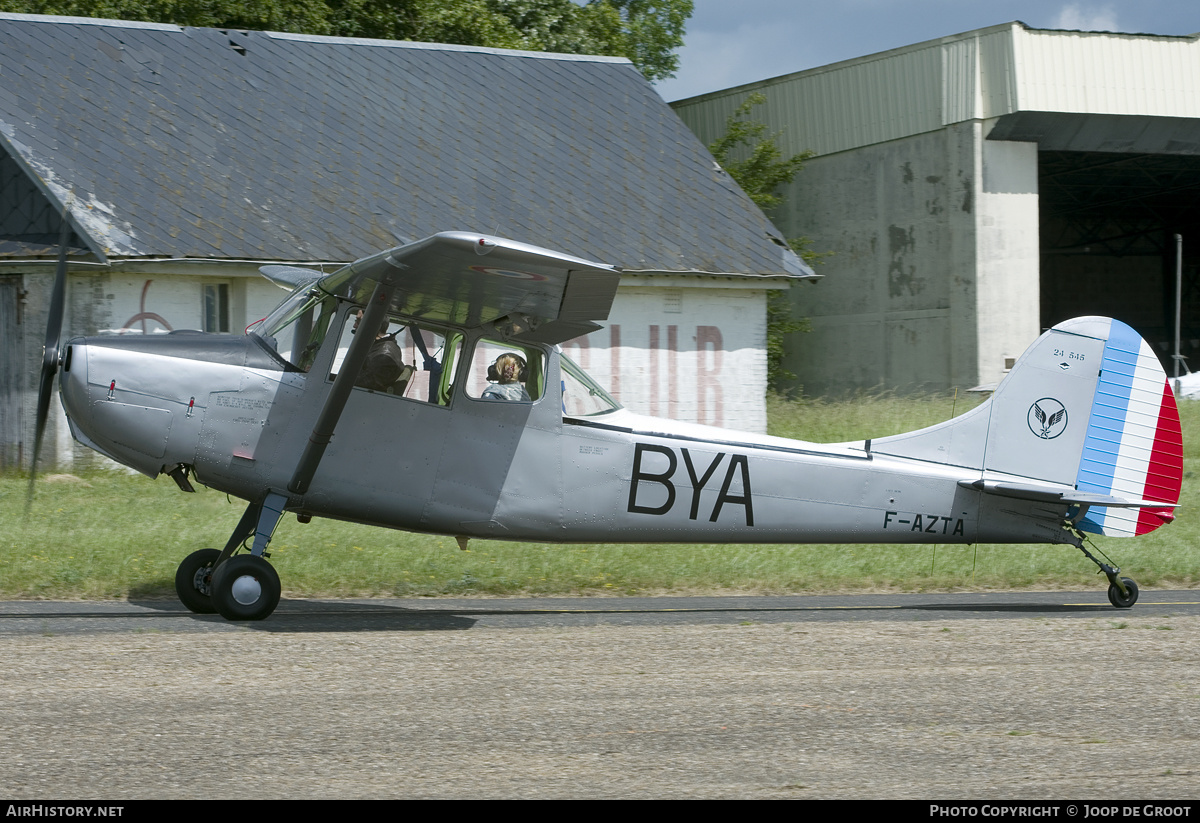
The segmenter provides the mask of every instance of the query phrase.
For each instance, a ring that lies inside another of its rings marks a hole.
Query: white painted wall
[[[624,406],[638,413],[753,432],[766,432],[765,290],[760,289],[724,288],[621,286],[605,329],[564,345],[564,352],[605,385]]]
[[[201,329],[203,324],[205,285],[228,285],[230,333],[242,333],[247,325],[262,317],[286,296],[286,292],[256,275],[222,276],[218,265],[217,275],[140,272],[115,272],[101,271],[74,275],[71,280],[69,329],[75,334],[139,333],[150,334],[182,329]]]
[[[998,382],[1006,372],[1006,361],[1018,357],[1040,335],[1040,251],[1037,144],[983,140],[986,125],[976,124],[974,137],[982,182],[977,200],[975,256],[975,271],[977,306],[977,382],[983,384]]]

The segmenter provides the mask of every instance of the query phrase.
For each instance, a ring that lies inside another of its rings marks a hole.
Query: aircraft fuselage
[[[446,406],[356,388],[350,395],[336,433],[306,493],[288,495],[287,510],[414,531],[501,539],[564,542],[886,542],[890,543],[1059,542],[1064,506],[1017,501],[998,502],[959,482],[978,479],[980,470],[871,452],[866,444],[827,446],[644,417],[623,410],[587,417],[565,417],[559,393],[560,352],[546,347],[547,393],[532,404],[476,400],[457,387]],[[78,438],[102,453],[153,477],[184,464],[202,484],[251,501],[269,491],[285,489],[331,381],[313,378],[330,368],[321,360],[309,374],[289,368],[253,339],[180,334],[141,338],[87,338],[70,341],[71,361],[62,378],[62,398]],[[188,346],[203,342],[207,360],[188,356]]]

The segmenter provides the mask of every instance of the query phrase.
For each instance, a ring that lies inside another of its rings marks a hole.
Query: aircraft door
[[[361,307],[344,300],[318,354],[313,358],[307,381],[305,405],[310,419],[296,424],[295,434],[307,437],[357,334],[371,334],[374,339],[305,498],[315,510],[332,511],[356,520],[394,527],[416,528],[435,481],[441,444],[448,435],[451,412],[448,405],[450,384],[441,366],[453,357],[461,341],[461,332],[417,325],[403,318],[388,318],[382,327],[370,330],[361,327]],[[297,459],[305,444],[297,435],[291,445]]]
[[[432,528],[468,535],[513,539],[546,536],[561,520],[561,471],[558,440],[561,429],[556,355],[537,346],[484,338],[473,341],[456,367],[454,408],[450,432],[439,457],[437,482],[423,519]]]

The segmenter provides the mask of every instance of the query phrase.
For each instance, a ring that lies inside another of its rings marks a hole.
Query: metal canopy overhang
[[[1184,118],[1026,111],[1000,117],[987,139],[1038,143],[1038,187],[1043,254],[1162,255],[1170,233],[1187,224],[1200,206],[1200,118]]]
[[[1142,154],[1200,155],[1200,119],[1146,116],[1034,111],[1020,111],[1001,116],[986,137],[990,140],[1037,142],[1040,151],[1070,151]]]

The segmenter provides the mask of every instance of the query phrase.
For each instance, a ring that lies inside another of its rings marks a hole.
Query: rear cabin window
[[[473,348],[471,359],[464,379],[466,392],[469,397],[484,401],[509,402],[534,402],[545,394],[545,353],[538,348],[489,339],[480,339]]]

